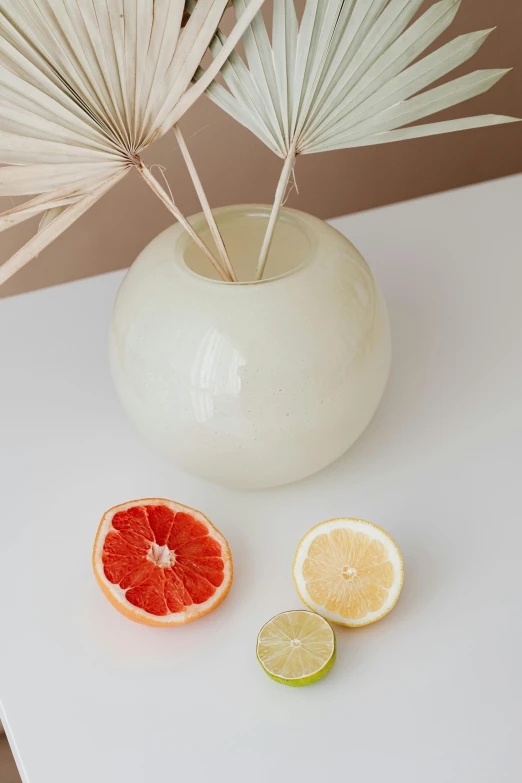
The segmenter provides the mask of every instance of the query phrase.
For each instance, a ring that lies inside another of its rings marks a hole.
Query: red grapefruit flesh
[[[227,541],[202,513],[166,499],[146,499],[130,502],[110,509],[101,520],[93,550],[93,567],[98,583],[108,599],[125,616],[139,623],[157,626],[181,625],[199,618],[212,611],[224,600],[230,588],[233,574],[232,560]]]

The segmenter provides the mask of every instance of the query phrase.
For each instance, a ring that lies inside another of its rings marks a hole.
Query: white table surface
[[[123,414],[110,383],[106,346],[107,323],[121,272],[0,302],[0,689],[1,711],[25,783],[145,783],[158,780],[227,783],[350,781],[401,783],[518,783],[521,765],[521,634],[522,301],[522,175],[335,220],[366,256],[387,295],[393,328],[394,360],[389,389],[373,423],[353,449],[332,467],[306,482],[273,491],[242,493],[208,485],[178,472],[141,443]],[[384,526],[398,541],[405,559],[405,585],[399,604],[387,618],[368,628],[338,630],[338,663],[322,684],[298,691],[275,684],[264,675],[255,658],[255,636],[265,621],[280,611],[300,606],[291,577],[292,556],[301,535],[317,522],[338,515],[361,516]],[[117,614],[102,595],[91,573],[91,547],[101,513],[114,504],[139,496],[166,496],[203,509],[228,537],[235,557],[236,577],[230,597],[214,614],[183,629],[158,630],[137,626]]]

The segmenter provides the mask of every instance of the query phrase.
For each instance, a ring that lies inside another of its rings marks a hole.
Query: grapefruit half
[[[112,508],[105,513],[100,523],[93,550],[93,567],[96,578],[104,594],[117,610],[133,621],[152,626],[173,626],[186,624],[211,612],[223,601],[230,589],[233,576],[232,558],[227,541],[201,512],[169,500],[155,498],[132,501]]]

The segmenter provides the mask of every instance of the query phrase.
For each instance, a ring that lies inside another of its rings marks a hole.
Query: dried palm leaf
[[[198,0],[185,0],[185,9],[182,20],[182,26],[183,28],[188,21],[197,1]],[[226,8],[230,7],[232,4],[232,0],[228,0]]]
[[[404,126],[485,92],[505,74],[507,70],[487,70],[475,72],[424,92],[419,92],[464,62],[477,51],[491,31],[487,30],[461,36],[421,59],[417,59],[453,21],[462,0],[440,0],[410,25],[423,0],[307,0],[300,25],[293,0],[274,0],[273,30],[271,41],[261,13],[254,18],[244,37],[247,64],[234,50],[222,71],[228,90],[214,81],[206,91],[218,105],[250,130],[285,161],[259,263],[258,278],[263,275],[279,213],[286,193],[297,155],[394,141],[515,121],[512,117],[489,115],[408,127]],[[219,56],[228,42],[219,30],[211,46],[214,56]],[[232,0],[237,16],[243,19],[250,7],[246,0]]]
[[[141,154],[155,140],[172,128],[210,84],[265,0],[252,0],[227,42],[199,82],[191,81],[216,31],[228,0],[201,0],[182,28],[186,0],[23,0],[3,0],[0,9],[0,164],[0,196],[37,195],[30,201],[0,215],[0,231],[39,214],[45,214],[39,233],[0,268],[0,284],[43,250],[134,167],[173,214],[185,226],[225,280],[227,274],[178,209],[169,193],[162,187],[142,161]]]

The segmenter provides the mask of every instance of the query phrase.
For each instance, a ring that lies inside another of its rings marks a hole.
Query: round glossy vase
[[[391,351],[389,326],[385,302],[363,257],[345,237],[321,220],[298,211],[283,209],[263,282],[254,282],[256,261],[269,215],[269,207],[241,206],[215,210],[216,218],[241,283],[232,285],[213,278],[214,270],[179,224],[160,234],[140,255],[124,279],[115,303],[110,336],[111,367],[116,388],[128,415],[145,438],[183,470],[213,482],[243,488],[271,487],[299,480],[323,468],[344,453],[366,428],[378,405],[388,380]],[[210,245],[204,217],[193,217],[194,226]]]

